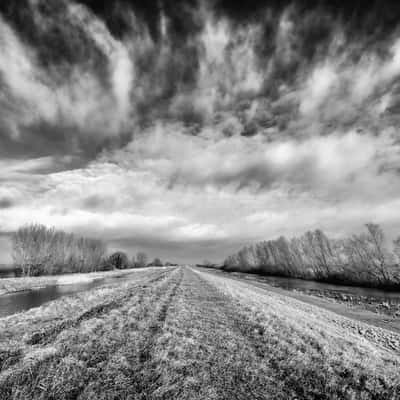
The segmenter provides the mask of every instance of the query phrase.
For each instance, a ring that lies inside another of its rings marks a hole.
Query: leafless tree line
[[[385,240],[383,231],[378,224],[367,223],[365,232],[341,239],[328,238],[321,230],[309,231],[300,237],[295,237],[291,239],[282,236],[275,240],[264,241],[253,245],[244,247],[237,253],[228,257],[224,263],[224,269],[229,270],[267,274],[352,284],[387,287],[400,285],[400,237],[393,241],[393,246],[389,247]]]
[[[129,260],[128,256],[125,252],[121,251],[117,251],[110,255],[107,261],[109,265],[113,267],[118,269],[137,268],[143,268],[148,266],[148,255],[144,252],[140,251],[134,256]],[[157,258],[158,262],[157,266],[162,266],[162,262]]]
[[[12,235],[12,254],[15,265],[22,270],[22,274],[25,276],[48,274],[55,274],[71,272],[90,272],[101,269],[104,264],[102,263],[106,250],[106,246],[104,242],[100,240],[81,237],[63,231],[37,224],[32,224],[20,228]]]

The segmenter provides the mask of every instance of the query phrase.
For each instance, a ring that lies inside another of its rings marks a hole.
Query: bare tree
[[[392,256],[385,246],[384,241],[384,235],[382,230],[378,224],[366,224],[367,232],[355,235],[345,241],[345,252],[348,259],[348,274],[353,270],[353,275],[357,274],[365,280],[382,284],[387,284],[391,279],[389,269],[389,264],[394,262]]]
[[[396,267],[396,270],[394,276],[397,282],[400,282],[400,236],[393,241],[393,249]]]
[[[381,279],[385,282],[389,282],[390,279],[387,262],[389,257],[388,251],[385,247],[384,242],[384,235],[383,231],[379,225],[371,223],[366,224],[369,240],[371,250],[370,254],[372,263],[375,268],[381,275]]]
[[[309,231],[300,237],[289,240],[282,236],[275,240],[264,241],[252,246],[243,247],[237,253],[227,257],[224,263],[224,268],[232,270],[244,271],[261,270],[266,274],[299,277],[303,277],[320,280],[339,280],[347,282],[375,285],[383,285],[398,284],[400,280],[400,237],[393,242],[393,252],[389,251],[385,243],[384,233],[378,224],[366,224],[367,232],[340,239],[330,239],[322,230]]]
[[[163,264],[160,258],[156,258],[152,261],[151,266],[156,266],[160,267],[164,265]]]
[[[128,268],[129,264],[129,261],[127,256],[125,252],[119,251],[118,251],[109,256],[109,262],[114,268],[119,269],[123,269]]]
[[[205,259],[204,261],[203,259],[202,265],[206,267],[214,267],[215,265],[214,263],[209,260]]]
[[[239,270],[240,268],[240,263],[238,254],[234,254],[227,257],[224,262],[224,269],[229,270]]]
[[[247,246],[240,250],[238,254],[240,261],[241,266],[247,271],[255,270],[258,266],[258,262],[256,254],[253,246]]]
[[[140,268],[146,267],[148,262],[148,257],[146,253],[139,251],[136,255],[136,266]]]
[[[101,240],[78,237],[53,228],[48,228],[42,225],[32,224],[20,228],[12,235],[12,254],[14,262],[22,271],[23,275],[29,275],[52,274],[66,272],[89,272],[97,269],[100,265],[106,250],[106,246]]]

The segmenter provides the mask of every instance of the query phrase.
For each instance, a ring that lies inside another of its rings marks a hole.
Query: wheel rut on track
[[[139,287],[144,288],[163,280],[167,273],[165,273],[152,278],[145,282],[141,282],[134,285],[129,289],[128,293],[123,295],[117,300],[97,305],[84,312],[76,318],[64,321],[60,323],[48,330],[36,332],[26,341],[26,344],[31,345],[47,345],[54,341],[60,333],[66,329],[73,328],[79,326],[82,322],[92,318],[98,317],[123,306],[132,296]]]
[[[179,288],[183,279],[183,271],[180,269],[175,272],[173,279],[169,286],[164,287],[162,293],[159,293],[153,300],[153,304],[156,304],[156,308],[149,322],[146,330],[142,332],[142,337],[138,346],[132,350],[132,354],[127,354],[127,359],[131,366],[130,376],[131,386],[129,392],[134,393],[134,397],[140,394],[139,399],[149,399],[150,394],[161,377],[161,373],[158,372],[158,364],[155,356],[156,342],[162,334],[169,310],[175,299]]]
[[[165,328],[165,335],[158,344],[156,375],[157,379],[151,387],[149,399],[186,398],[251,399],[265,399],[266,388],[271,384],[268,375],[268,366],[264,359],[264,353],[257,347],[256,338],[249,332],[259,330],[260,326],[249,321],[242,322],[242,316],[231,303],[231,299],[226,296],[215,287],[190,270],[185,270],[181,285],[177,289],[177,301],[172,304]],[[180,393],[186,385],[192,386],[200,375],[204,381],[187,394]],[[171,387],[170,391],[162,391],[163,387]],[[211,389],[212,395],[206,391]],[[256,372],[253,370],[256,365]]]

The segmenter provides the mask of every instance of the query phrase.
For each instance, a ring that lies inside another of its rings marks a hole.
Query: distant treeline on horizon
[[[378,224],[369,223],[365,225],[366,231],[349,237],[338,239],[329,238],[322,230],[309,231],[301,236],[288,239],[282,236],[274,240],[263,241],[256,244],[244,247],[236,253],[226,258],[223,269],[229,271],[251,272],[267,275],[274,275],[346,284],[387,288],[400,289],[400,236],[394,240],[391,248],[387,245],[382,228]]]
[[[80,273],[151,266],[164,266],[162,262],[158,257],[149,263],[147,254],[140,250],[130,261],[125,252],[117,251],[107,257],[107,245],[103,240],[83,237],[38,224],[31,224],[19,228],[12,236],[12,257],[14,262],[14,266],[8,265],[5,269],[19,271],[18,275],[27,276],[50,275],[68,273]],[[168,262],[164,265],[176,265]]]

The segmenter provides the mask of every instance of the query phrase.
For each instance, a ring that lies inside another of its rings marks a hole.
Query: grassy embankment
[[[336,290],[332,286],[325,289],[322,285],[318,288],[305,288],[300,285],[293,287],[288,287],[275,281],[270,277],[252,273],[234,272],[230,272],[219,269],[212,269],[210,272],[221,275],[225,275],[232,278],[256,282],[279,288],[296,293],[303,293],[307,295],[331,301],[335,303],[342,304],[355,310],[365,310],[382,315],[387,316],[394,320],[400,318],[400,297],[395,296],[389,297],[384,295],[392,292],[378,291],[372,290],[368,295],[366,294],[370,288],[366,288],[365,295],[357,294],[357,290],[350,286],[347,287],[339,285]],[[208,270],[202,267],[204,271]]]
[[[65,285],[92,281],[105,278],[122,276],[142,269],[133,269],[119,270],[94,272],[88,273],[76,273],[57,275],[52,275],[32,277],[28,277],[6,278],[0,279],[0,296],[6,294],[27,290],[40,288],[52,285]]]
[[[248,284],[180,268],[172,271],[150,271],[121,285],[95,289],[86,293],[61,299],[40,308],[0,320],[0,399],[249,399],[395,399],[400,397],[400,359],[398,353],[383,346],[376,338],[363,336],[353,322],[317,308],[274,294],[252,288]]]

